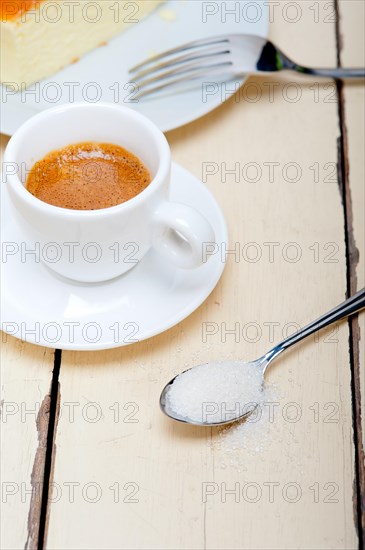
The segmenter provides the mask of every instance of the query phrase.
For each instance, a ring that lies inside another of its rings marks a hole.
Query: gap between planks
[[[53,475],[56,445],[55,441],[60,405],[60,396],[59,379],[62,354],[61,350],[56,349],[54,356],[54,367],[52,373],[52,379],[49,393],[44,399],[38,415],[37,422],[38,435],[39,443],[33,467],[31,479],[33,489],[33,493],[28,518],[28,534],[25,546],[25,550],[43,550],[46,546],[49,510],[49,496]],[[42,478],[41,491],[37,490],[34,486]],[[48,417],[48,422],[43,420]]]
[[[351,384],[355,458],[354,498],[354,519],[358,535],[360,549],[364,548],[365,540],[365,464],[364,443],[362,439],[361,402],[360,355],[359,351],[360,329],[357,314],[348,319],[349,329],[349,354],[351,373]],[[356,269],[359,259],[359,252],[356,246],[354,234],[352,201],[349,174],[348,140],[346,122],[346,113],[343,81],[337,81],[338,111],[340,134],[338,142],[338,179],[343,206],[345,227],[346,271],[347,284],[346,293],[348,298],[357,292],[357,280]],[[335,0],[336,18],[336,31],[337,65],[341,68],[341,52],[342,48],[341,19],[339,4],[339,0]]]

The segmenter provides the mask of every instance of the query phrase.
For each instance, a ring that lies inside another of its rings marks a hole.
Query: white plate
[[[219,252],[213,256],[197,270],[184,270],[175,268],[151,250],[140,264],[123,276],[107,283],[91,285],[74,284],[56,276],[41,263],[36,263],[35,256],[29,255],[26,262],[22,262],[21,251],[27,244],[27,237],[15,222],[7,192],[3,185],[1,227],[2,245],[18,247],[19,253],[3,258],[1,265],[1,328],[6,332],[32,343],[53,348],[81,350],[98,350],[122,346],[146,339],[170,328],[188,316],[207,298],[218,282],[224,269]],[[209,220],[215,231],[217,244],[228,242],[227,229],[223,215],[217,203],[207,188],[191,174],[174,163],[172,173],[171,200],[194,206]]]
[[[21,123],[37,112],[52,106],[68,102],[97,99],[101,101],[126,103],[150,118],[164,131],[173,129],[199,118],[218,106],[230,95],[229,90],[235,91],[235,82],[242,84],[243,79],[231,82],[227,85],[222,94],[221,89],[203,99],[201,87],[181,94],[172,93],[136,103],[130,102],[131,87],[128,72],[130,67],[151,55],[195,39],[232,33],[249,33],[266,37],[268,32],[268,2],[247,0],[218,2],[206,2],[199,0],[171,0],[165,3],[147,18],[113,39],[104,47],[100,47],[86,55],[79,61],[49,78],[31,87],[36,93],[24,95],[20,93],[9,96],[1,86],[1,133],[12,135]],[[175,21],[165,21],[161,15],[167,11],[175,16]],[[207,4],[218,13],[204,16]],[[71,83],[76,83],[74,98],[69,95]],[[97,83],[94,87],[88,83]]]

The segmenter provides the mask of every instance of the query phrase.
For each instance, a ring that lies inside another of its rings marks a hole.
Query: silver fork
[[[138,99],[175,85],[216,75],[229,77],[237,77],[249,74],[267,72],[271,73],[285,69],[295,71],[304,74],[335,79],[348,78],[365,78],[365,68],[327,68],[317,69],[301,66],[291,60],[278,48],[271,42],[262,37],[244,34],[231,34],[233,35],[219,36],[193,41],[172,49],[150,58],[131,68],[129,72],[137,88],[134,99]]]

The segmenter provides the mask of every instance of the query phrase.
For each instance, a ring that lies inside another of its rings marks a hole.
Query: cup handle
[[[152,245],[158,253],[165,257],[178,267],[186,269],[191,269],[196,268],[204,263],[203,253],[205,244],[215,243],[215,235],[212,227],[205,217],[192,207],[179,203],[165,202],[156,209],[154,217],[154,224],[152,238]]]

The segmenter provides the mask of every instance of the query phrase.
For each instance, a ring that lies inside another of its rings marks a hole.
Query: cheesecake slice
[[[75,62],[86,53],[95,48],[104,44],[114,36],[138,23],[165,0],[4,0],[0,0],[1,16],[0,28],[1,50],[0,81],[7,86],[26,87],[37,81],[50,76],[69,64]]]

